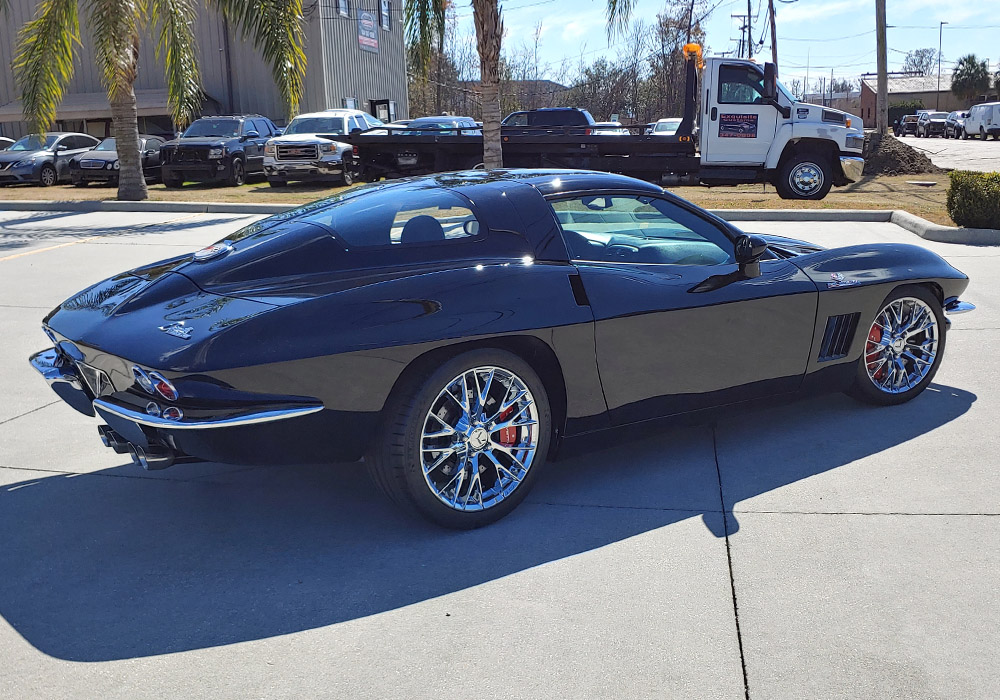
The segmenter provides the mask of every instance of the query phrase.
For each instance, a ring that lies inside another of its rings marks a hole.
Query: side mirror
[[[777,87],[776,66],[772,63],[765,63],[764,70],[764,76],[763,87],[764,93],[762,97],[768,100],[776,100],[778,94]]]
[[[350,129],[350,134],[353,135],[362,133],[363,131],[361,128],[357,127]]]
[[[256,139],[260,137],[259,132],[255,131],[247,131],[243,136],[243,140]]]
[[[741,271],[748,277],[756,277],[760,275],[759,261],[764,256],[768,249],[768,244],[763,238],[750,234],[744,234],[735,241],[735,257]]]
[[[56,152],[61,152],[66,151],[68,150],[68,146],[64,144],[60,144],[56,146]]]

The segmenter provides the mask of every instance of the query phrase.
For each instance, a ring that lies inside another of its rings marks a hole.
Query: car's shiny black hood
[[[775,235],[765,234],[754,234],[762,237],[767,241],[769,249],[781,258],[789,258],[825,250],[823,246],[818,245],[804,241]]]
[[[114,162],[120,159],[116,151],[98,151],[92,150],[74,156],[72,160],[78,162],[83,159],[92,160],[99,160],[105,162]]]
[[[214,137],[199,137],[183,138],[170,141],[164,144],[163,148],[182,148],[187,146],[204,147],[220,147],[224,146],[229,142],[234,140],[238,137]]]

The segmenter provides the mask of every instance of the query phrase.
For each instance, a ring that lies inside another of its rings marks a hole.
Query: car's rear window
[[[432,188],[401,191],[391,187],[371,191],[335,202],[304,216],[302,220],[328,228],[350,248],[357,247],[387,246],[443,243],[480,236],[480,225],[467,200],[452,191]]]

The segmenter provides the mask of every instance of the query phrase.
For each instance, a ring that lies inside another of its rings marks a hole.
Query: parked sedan
[[[481,135],[480,127],[472,118],[457,116],[430,116],[411,120],[407,125],[407,129],[396,133],[406,136],[420,135],[433,136],[449,136],[462,135],[466,136]]]
[[[682,121],[682,118],[665,118],[657,121],[654,125],[650,133],[659,136],[671,136],[675,135]]]
[[[0,152],[0,186],[11,184],[26,183],[36,184],[47,187],[69,179],[69,162],[75,156],[92,149],[100,142],[95,137],[80,133],[56,132],[27,135],[16,141],[5,150]]]
[[[903,116],[894,127],[894,134],[897,138],[911,134],[916,135],[918,115],[914,114]]]
[[[948,114],[943,112],[933,112],[927,111],[919,114],[915,134],[918,138],[922,136],[928,138],[935,135],[939,136],[943,135]]]
[[[106,138],[94,149],[74,157],[69,164],[72,183],[77,186],[85,186],[91,182],[113,185],[118,185],[120,167],[115,138]],[[139,139],[141,160],[143,172],[147,180],[154,180],[160,178],[160,150],[165,142],[161,137],[140,135]]]
[[[380,488],[399,505],[448,527],[473,528],[501,519],[523,501],[561,440],[650,419],[797,391],[848,391],[863,402],[896,405],[923,393],[942,362],[949,322],[944,314],[973,308],[959,299],[969,279],[938,255],[922,247],[875,243],[830,249],[786,238],[750,235],[653,184],[609,173],[563,170],[502,170],[451,173],[362,186],[257,222],[204,249],[116,275],[85,290],[45,316],[42,326],[53,345],[29,360],[63,400],[85,414],[99,416],[102,442],[148,469],[162,469],[177,461],[207,460],[246,464],[302,464],[362,457]]]
[[[946,117],[943,133],[943,138],[953,138],[958,139],[962,137],[964,133],[965,118],[968,116],[968,112],[958,111],[953,111]]]

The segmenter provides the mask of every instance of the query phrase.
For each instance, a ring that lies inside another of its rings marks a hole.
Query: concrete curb
[[[939,242],[985,246],[1000,246],[1000,229],[973,229],[938,225],[901,210],[847,210],[825,209],[781,210],[765,209],[710,210],[718,216],[732,222],[757,221],[890,222],[926,239]],[[186,213],[222,213],[252,215],[267,215],[288,211],[300,205],[282,204],[227,203],[211,202],[160,202],[150,201],[136,202],[106,201],[46,201],[12,200],[0,202],[0,211],[139,212]]]

